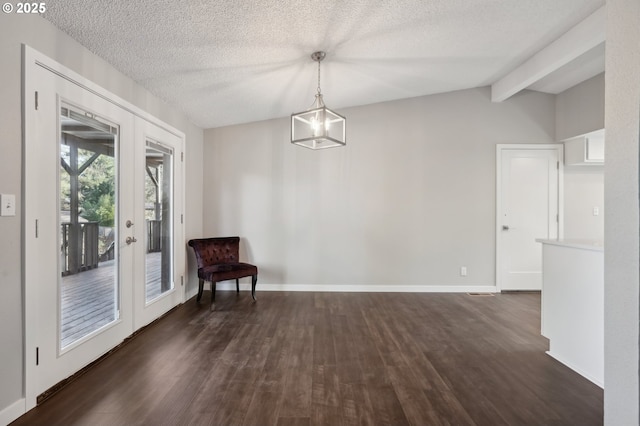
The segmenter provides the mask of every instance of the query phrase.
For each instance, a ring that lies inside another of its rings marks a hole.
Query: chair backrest
[[[216,264],[235,263],[239,262],[239,237],[233,237],[206,238],[202,239],[191,239],[188,243],[194,250],[198,268]]]

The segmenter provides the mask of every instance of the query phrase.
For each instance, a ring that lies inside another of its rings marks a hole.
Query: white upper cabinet
[[[565,150],[564,155],[565,161],[565,165],[569,166],[574,165],[604,165],[605,130],[601,129],[596,131],[570,139],[564,141]]]

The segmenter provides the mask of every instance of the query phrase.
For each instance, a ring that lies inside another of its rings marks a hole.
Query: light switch
[[[14,194],[0,194],[0,216],[15,216],[16,212],[16,203]]]
[[[593,207],[593,216],[598,216],[599,214],[599,208],[597,207]]]

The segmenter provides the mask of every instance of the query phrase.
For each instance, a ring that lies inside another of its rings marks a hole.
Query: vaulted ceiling
[[[87,2],[83,0],[48,0],[45,18],[161,99],[183,111],[195,125],[205,128],[283,117],[310,107],[317,85],[317,64],[310,59],[311,52],[322,50],[328,52],[322,66],[321,88],[327,105],[338,112],[345,107],[490,85],[509,80],[515,69],[539,66],[542,59],[555,56],[538,54],[602,7],[605,0],[329,0],[313,2],[305,0],[222,0],[218,1],[118,0]],[[545,78],[523,79],[520,86],[555,94],[604,70],[604,46],[599,45],[546,70]]]

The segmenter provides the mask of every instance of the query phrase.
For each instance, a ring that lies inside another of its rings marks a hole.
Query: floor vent
[[[469,292],[468,295],[473,296],[494,296],[494,293],[485,293],[473,292]]]

